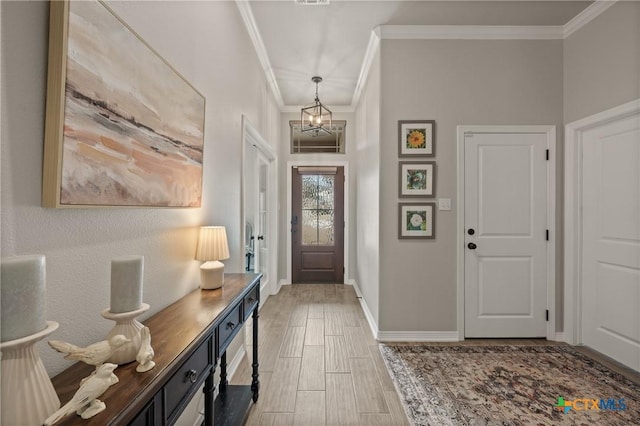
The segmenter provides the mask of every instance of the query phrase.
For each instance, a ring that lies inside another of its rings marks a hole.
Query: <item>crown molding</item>
[[[562,26],[497,26],[475,25],[383,25],[379,26],[372,31],[350,105],[336,105],[331,108],[332,112],[350,113],[355,111],[366,84],[373,61],[382,39],[394,40],[423,40],[427,39],[444,40],[563,40],[580,29],[615,4],[619,0],[597,0],[575,17]],[[279,108],[284,113],[298,112],[302,106],[285,105],[264,44],[256,23],[248,0],[235,0],[255,49],[269,85]]]
[[[236,0],[236,4],[238,8],[255,49],[260,63],[261,63],[267,81],[271,89],[276,102],[281,110],[284,106],[284,102],[271,65],[269,59],[266,48],[260,34],[250,5],[248,0]]]
[[[382,39],[444,39],[467,40],[491,40],[514,39],[544,40],[563,39],[563,26],[497,26],[475,25],[384,25],[379,27]]]
[[[563,37],[566,38],[590,22],[609,8],[615,4],[619,0],[597,0],[590,5],[563,26]]]
[[[352,99],[351,106],[354,111],[357,106],[368,78],[369,72],[371,67],[380,43],[380,27],[376,27],[371,33],[368,45],[366,50],[361,68]]]

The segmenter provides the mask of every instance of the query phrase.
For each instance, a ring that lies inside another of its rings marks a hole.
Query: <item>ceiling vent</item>
[[[329,5],[330,1],[331,0],[294,0],[295,3],[301,5],[315,5],[313,6],[322,5]]]

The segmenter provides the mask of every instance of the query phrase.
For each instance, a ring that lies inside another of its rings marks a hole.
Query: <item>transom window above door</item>
[[[290,137],[291,153],[332,153],[345,154],[345,136],[346,120],[333,120],[331,126],[331,134],[311,132],[301,132],[301,122],[298,120],[293,120],[289,122],[290,126]]]

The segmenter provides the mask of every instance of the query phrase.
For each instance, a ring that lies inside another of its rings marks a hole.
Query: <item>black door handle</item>
[[[259,240],[264,240],[264,236],[260,235],[256,238]]]
[[[468,243],[467,247],[472,250],[475,250],[477,248],[476,244],[475,244],[471,242],[472,243]]]

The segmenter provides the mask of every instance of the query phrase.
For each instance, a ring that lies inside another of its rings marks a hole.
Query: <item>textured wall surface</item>
[[[47,319],[59,322],[61,326],[50,338],[86,345],[102,339],[114,324],[98,314],[109,305],[111,259],[117,256],[135,254],[145,256],[144,301],[152,306],[142,319],[167,306],[199,286],[199,262],[194,260],[198,225],[226,225],[231,257],[225,263],[227,272],[240,272],[244,268],[240,235],[241,114],[245,114],[266,138],[277,132],[279,115],[269,93],[255,52],[234,2],[113,2],[109,3],[115,12],[206,97],[203,206],[196,209],[125,209],[44,209],[40,204],[48,45],[48,2],[2,2],[2,186],[1,203],[2,255],[45,254],[47,261]],[[39,350],[49,374],[54,375],[71,364],[42,343]]]
[[[562,123],[562,41],[480,40],[383,40],[381,51],[382,69],[381,117],[380,228],[380,305],[379,324],[382,331],[453,331],[457,330],[456,226],[457,142],[456,125],[556,125],[560,132]],[[451,198],[452,211],[436,211],[436,238],[432,240],[399,240],[397,236],[398,194],[397,120],[430,119],[436,121],[436,145],[437,179],[436,198]]]
[[[568,123],[636,99],[640,98],[640,2],[619,1],[591,22],[574,33],[564,40],[564,122]]]

